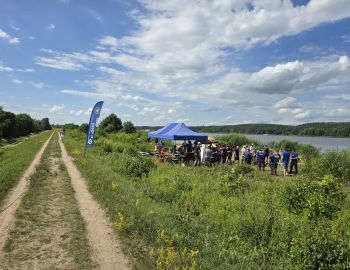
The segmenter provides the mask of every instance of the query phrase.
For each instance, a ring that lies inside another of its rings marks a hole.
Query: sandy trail
[[[6,240],[8,236],[9,231],[13,228],[15,220],[14,215],[21,202],[22,196],[27,190],[27,184],[30,177],[35,171],[36,166],[39,164],[41,157],[49,142],[53,135],[53,132],[48,140],[44,144],[34,158],[30,165],[26,170],[22,176],[16,187],[13,188],[4,201],[2,205],[1,209],[8,207],[4,212],[0,213],[0,259],[3,255],[3,248]]]
[[[116,239],[115,234],[108,218],[103,210],[99,206],[97,202],[93,198],[88,189],[85,181],[67,153],[67,152],[62,142],[60,144],[62,155],[62,159],[67,168],[72,184],[79,209],[86,223],[87,237],[92,250],[92,259],[99,265],[100,269],[112,270],[115,269],[121,270],[130,269],[128,260],[122,251],[118,240]]]

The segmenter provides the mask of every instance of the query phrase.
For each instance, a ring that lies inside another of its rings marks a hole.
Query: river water
[[[264,135],[246,134],[245,136],[259,141],[264,144],[268,144],[273,141],[278,142],[285,139],[286,140],[295,141],[302,144],[310,144],[318,148],[322,151],[333,150],[350,150],[350,138],[346,138],[324,137],[314,137],[300,136],[268,135]],[[217,136],[227,135],[225,134],[214,134]]]
[[[285,139],[291,141],[295,141],[302,144],[310,144],[316,147],[321,149],[322,151],[333,150],[350,150],[350,138],[345,138],[323,137],[316,137],[298,136],[294,136],[272,135],[246,135],[247,137],[255,139],[263,143],[263,144],[267,144],[270,142],[274,141],[278,142]]]

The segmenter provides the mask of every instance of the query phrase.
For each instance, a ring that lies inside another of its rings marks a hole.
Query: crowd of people
[[[298,165],[299,157],[297,152],[293,148],[291,152],[287,149],[279,151],[271,151],[267,145],[263,145],[258,148],[254,145],[232,146],[224,144],[215,144],[211,143],[207,144],[203,144],[197,141],[193,143],[190,141],[185,141],[179,146],[173,145],[171,152],[174,155],[181,157],[195,166],[212,166],[219,163],[224,164],[241,163],[254,166],[259,170],[265,171],[266,166],[270,166],[270,171],[272,175],[277,175],[277,170],[280,163],[282,165],[284,177],[290,174],[298,174]],[[164,147],[164,143],[161,141],[157,142],[157,147]]]

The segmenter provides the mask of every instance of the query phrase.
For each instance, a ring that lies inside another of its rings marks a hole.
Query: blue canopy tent
[[[175,124],[172,128],[167,130],[166,132],[158,132],[163,129],[161,129],[157,131],[156,130],[157,134],[148,134],[149,137],[154,138],[177,141],[175,140],[192,140],[205,141],[205,143],[208,139],[208,136],[200,133],[195,132],[190,129],[183,123],[171,123],[162,128],[165,129],[168,125]]]
[[[159,136],[162,134],[164,134],[176,126],[179,123],[169,123],[162,128],[158,130],[151,132],[148,133],[148,137],[151,138],[160,138]]]

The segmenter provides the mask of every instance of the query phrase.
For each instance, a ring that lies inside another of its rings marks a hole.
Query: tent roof
[[[179,123],[169,123],[162,128],[155,131],[151,132],[148,133],[148,137],[153,138],[159,138],[159,135],[163,134],[167,132],[172,129],[172,128],[178,124]]]
[[[206,141],[208,140],[208,136],[200,133],[195,132],[190,129],[183,123],[171,123],[162,128],[164,129],[169,125],[173,125],[172,126],[172,128],[167,130],[168,131],[159,132],[155,135],[156,134],[150,134],[149,132],[149,137],[162,139],[171,140],[191,140]],[[162,129],[158,130],[159,131]]]

